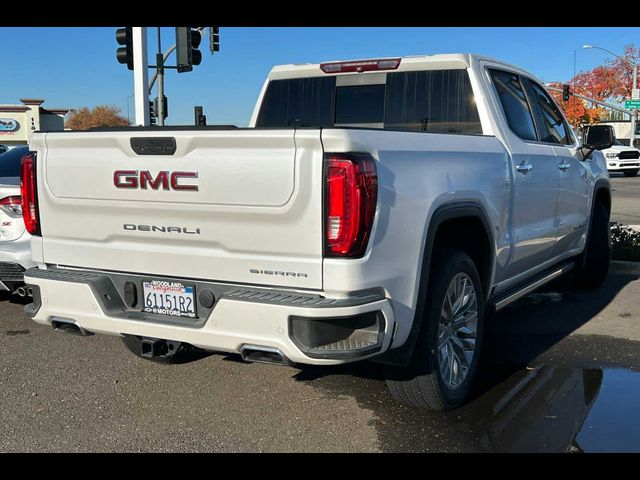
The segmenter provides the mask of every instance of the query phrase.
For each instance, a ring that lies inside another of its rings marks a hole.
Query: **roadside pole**
[[[157,117],[159,126],[164,126],[164,121],[165,117],[164,106],[164,60],[162,52],[161,39],[161,31],[160,27],[157,27],[157,34],[158,52],[156,55],[156,67],[158,83],[157,107]]]
[[[141,126],[149,126],[150,124],[148,93],[148,69],[147,48],[146,27],[132,27],[133,47],[134,79],[135,121],[136,125]]]
[[[637,109],[634,108],[631,117],[630,146],[634,148],[635,135],[636,125]],[[635,97],[638,97],[637,80],[637,64],[633,63],[633,72],[632,95],[632,99],[636,100],[640,99]]]

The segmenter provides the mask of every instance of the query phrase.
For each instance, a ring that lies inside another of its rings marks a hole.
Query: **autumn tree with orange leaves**
[[[607,59],[604,64],[586,72],[581,72],[567,82],[571,87],[572,92],[600,101],[621,106],[625,100],[631,98],[633,68],[628,62],[640,62],[640,49],[631,44],[626,46],[623,58]],[[596,122],[604,117],[606,113],[605,108],[573,96],[565,103],[560,92],[550,91],[565,113],[569,122],[575,127]],[[549,86],[561,89],[562,85],[558,83],[554,83]]]
[[[97,106],[91,109],[84,107],[71,113],[66,123],[65,127],[72,130],[86,130],[91,128],[104,127],[110,127],[129,126],[129,121],[120,114],[120,108],[113,106]]]

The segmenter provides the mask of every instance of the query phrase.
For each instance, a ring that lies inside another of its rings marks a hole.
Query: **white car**
[[[30,245],[31,235],[26,231],[22,216],[22,203],[20,191],[20,177],[21,159],[24,154],[28,152],[28,146],[11,148],[8,152],[0,154],[0,291],[14,292],[23,297],[29,294],[28,288],[24,287],[23,279],[24,271],[36,265],[31,258],[31,250]]]
[[[640,169],[640,150],[623,144],[618,140],[616,139],[614,144],[609,148],[602,151],[606,158],[607,168],[609,172],[621,172],[628,177],[635,177]]]

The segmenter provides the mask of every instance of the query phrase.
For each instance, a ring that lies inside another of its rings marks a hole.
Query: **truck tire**
[[[612,249],[611,246],[611,234],[609,220],[609,213],[603,203],[597,202],[594,206],[593,216],[589,236],[586,243],[585,250],[578,259],[574,274],[575,283],[578,288],[589,289],[594,289],[600,287],[605,281],[608,274],[611,258]]]
[[[626,178],[627,177],[635,177],[637,174],[639,170],[640,169],[636,169],[634,170],[624,170],[623,172]]]
[[[430,274],[423,320],[418,339],[410,364],[406,367],[390,367],[387,373],[386,382],[391,394],[396,400],[412,406],[437,410],[449,410],[460,406],[468,399],[478,367],[480,350],[482,342],[485,303],[480,279],[476,266],[470,257],[462,251],[450,249],[439,249],[433,252],[433,264]]]
[[[121,339],[125,346],[133,353],[137,356],[144,359],[155,363],[166,364],[178,364],[190,361],[197,357],[195,347],[183,343],[175,342],[170,342],[176,347],[169,355],[149,357],[142,355],[142,337],[131,335],[125,335],[121,337]]]

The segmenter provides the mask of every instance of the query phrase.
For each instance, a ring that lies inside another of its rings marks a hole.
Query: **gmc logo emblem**
[[[198,173],[194,172],[174,171],[176,172],[165,171],[161,171],[154,177],[150,171],[126,170],[115,170],[113,176],[113,180],[115,187],[119,188],[136,189],[170,190],[187,191],[198,191],[198,185],[185,183],[184,179],[189,179],[198,178]]]

